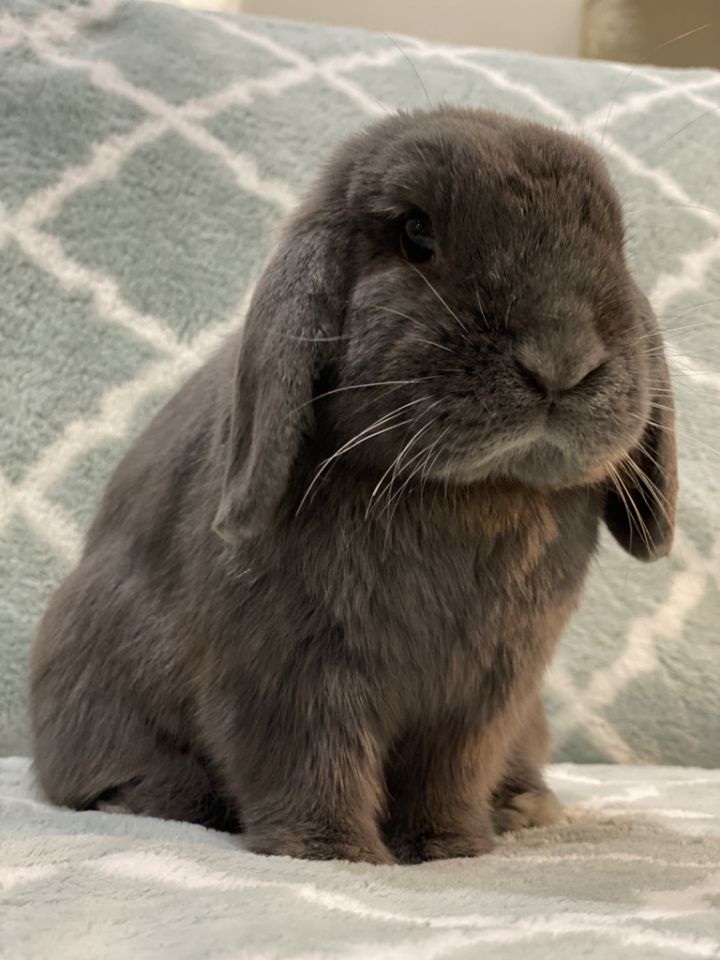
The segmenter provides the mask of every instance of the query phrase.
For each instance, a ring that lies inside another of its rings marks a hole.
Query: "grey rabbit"
[[[55,804],[180,819],[240,832],[246,848],[257,853],[395,863],[479,855],[491,849],[497,831],[552,821],[560,808],[542,778],[549,740],[541,698],[543,671],[578,600],[603,520],[628,553],[647,561],[667,554],[673,534],[677,481],[672,394],[657,321],[627,269],[620,202],[601,158],[583,141],[534,123],[481,110],[442,108],[390,116],[342,145],[288,223],[258,283],[244,326],[163,408],[122,460],[105,491],[79,563],[53,596],[32,651],[31,694],[35,767],[44,791]]]

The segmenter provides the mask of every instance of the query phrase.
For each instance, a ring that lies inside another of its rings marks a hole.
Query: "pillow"
[[[720,399],[720,213],[712,207],[719,196],[720,75],[709,71],[674,71],[512,54],[248,17],[234,19],[147,3],[53,4],[0,0],[0,580],[0,752],[29,751],[25,682],[27,652],[49,594],[77,558],[98,494],[124,450],[172,392],[242,318],[276,224],[285,215],[335,143],[389,109],[442,101],[498,109],[578,132],[602,147],[627,207],[629,257],[665,328],[677,395],[682,487],[676,545],[671,559],[645,568],[604,541],[580,612],[564,639],[547,685],[558,758],[579,761],[639,761],[720,766],[720,600],[720,463],[715,423]]]

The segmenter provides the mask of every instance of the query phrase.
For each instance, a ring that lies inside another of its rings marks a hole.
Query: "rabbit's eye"
[[[401,221],[400,240],[401,248],[404,255],[409,261],[416,263],[425,262],[432,257],[434,250],[434,236],[432,222],[428,214],[418,209],[414,209]]]

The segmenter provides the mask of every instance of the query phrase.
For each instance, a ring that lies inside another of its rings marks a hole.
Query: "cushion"
[[[0,579],[0,753],[29,751],[25,685],[27,651],[49,594],[76,559],[99,492],[122,453],[163,402],[241,319],[277,223],[287,213],[335,143],[388,110],[444,101],[499,109],[579,133],[602,149],[626,204],[629,257],[666,330],[678,404],[682,486],[676,547],[670,560],[644,567],[604,541],[583,607],[560,647],[547,692],[559,760],[720,765],[719,656],[720,468],[716,426],[720,377],[720,239],[718,136],[720,129],[720,75],[710,71],[677,71],[543,58],[255,18],[234,19],[147,3],[37,3],[30,0],[0,0]]]

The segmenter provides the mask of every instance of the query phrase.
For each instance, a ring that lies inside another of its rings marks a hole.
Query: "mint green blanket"
[[[76,558],[99,491],[122,452],[161,404],[242,318],[273,231],[334,143],[387,109],[426,102],[410,58],[432,99],[494,107],[580,132],[602,147],[627,204],[629,255],[666,328],[679,409],[682,494],[676,550],[669,561],[645,569],[604,543],[580,614],[566,637],[547,686],[559,759],[720,766],[720,467],[716,418],[720,396],[720,164],[720,75],[708,71],[676,72],[426,45],[417,41],[254,19],[223,19],[148,3],[41,4],[28,0],[0,0],[0,753],[28,752],[24,675],[27,650],[48,595]],[[720,957],[720,770],[620,766],[555,766],[550,779],[570,812],[565,824],[502,841],[496,853],[483,859],[391,868],[253,857],[230,838],[184,824],[50,809],[35,792],[27,760],[0,759],[0,958],[9,960],[163,958],[414,960],[584,956],[603,960]]]
[[[720,771],[562,765],[551,770],[550,782],[568,806],[566,822],[502,841],[493,854],[479,859],[429,863],[416,867],[382,867],[336,862],[316,863],[247,854],[235,839],[195,826],[94,812],[76,813],[48,808],[36,794],[25,761],[5,759],[0,766],[0,956],[9,960],[158,960],[478,960],[681,960],[720,957]]]
[[[428,45],[409,39],[248,18],[224,19],[148,3],[41,4],[28,0],[0,0],[0,685],[0,753],[28,751],[24,680],[27,649],[47,597],[76,557],[99,490],[134,435],[228,330],[239,324],[275,227],[336,141],[391,108],[425,103],[416,68],[431,100],[493,107],[580,132],[603,149],[627,205],[629,256],[665,327],[678,401],[682,488],[676,549],[670,561],[643,568],[606,543],[596,565],[583,608],[565,638],[547,688],[559,760],[660,762],[720,766],[720,482],[720,446],[716,424],[720,397],[720,168],[720,75],[709,71],[670,71]]]

